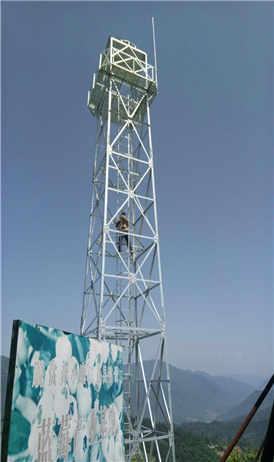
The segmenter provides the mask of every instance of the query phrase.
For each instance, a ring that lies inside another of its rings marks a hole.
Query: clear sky
[[[96,121],[86,107],[87,93],[109,35],[128,39],[149,54],[149,60],[153,64],[151,17],[155,16],[158,65],[159,93],[152,105],[151,113],[162,266],[168,333],[170,363],[181,368],[198,369],[211,373],[254,373],[270,375],[273,363],[273,316],[272,299],[273,277],[272,221],[273,79],[273,2],[2,2],[2,354],[9,355],[12,319],[20,319],[79,333],[88,228]]]

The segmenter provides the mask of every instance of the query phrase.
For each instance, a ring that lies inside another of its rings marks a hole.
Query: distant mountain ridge
[[[170,375],[172,395],[173,420],[175,424],[180,424],[183,422],[191,422],[195,421],[210,422],[216,419],[233,418],[248,413],[256,400],[253,395],[255,389],[250,385],[233,379],[220,376],[213,376],[201,371],[186,371],[170,365]],[[1,356],[1,383],[2,387],[1,402],[1,416],[3,416],[4,408],[6,386],[8,371],[8,358]],[[151,375],[155,361],[151,360],[143,362],[147,381]],[[163,420],[159,413],[158,420]],[[240,405],[244,402],[248,402],[243,406]],[[249,402],[250,395],[252,397]]]
[[[232,374],[224,373],[219,375],[222,377],[228,378],[232,378],[238,381],[246,383],[250,385],[255,389],[260,390],[262,389],[262,385],[267,379],[267,377],[254,374],[249,374],[245,373],[241,374]]]
[[[242,402],[235,406],[231,409],[225,412],[218,415],[217,420],[222,421],[231,421],[239,417],[245,416],[249,413],[259,397],[261,393],[261,390],[256,390]],[[261,411],[271,407],[273,403],[274,396],[274,392],[270,391],[262,403],[259,409]]]
[[[269,420],[272,408],[272,406],[269,406],[262,410],[259,409],[255,414],[252,419],[252,421],[266,421],[268,422]],[[246,417],[246,413],[245,415],[241,415],[232,419],[231,422],[237,422],[241,424],[245,419]]]
[[[221,376],[216,375],[212,376],[204,372],[200,371],[194,371],[195,374],[199,374],[212,381],[221,387],[228,392],[234,394],[232,395],[236,395],[239,400],[243,400],[254,391],[254,387],[248,383],[242,382],[233,378],[228,377],[228,378]]]
[[[213,420],[220,414],[228,411],[248,397],[254,391],[253,387],[247,384],[239,382],[233,379],[228,379],[218,376],[212,376],[204,372],[200,371],[193,372],[188,370],[186,371],[170,365],[169,365],[172,396],[173,419],[176,424],[184,422],[198,421],[209,422]],[[144,361],[144,367],[147,380],[151,375],[154,364],[154,360]]]

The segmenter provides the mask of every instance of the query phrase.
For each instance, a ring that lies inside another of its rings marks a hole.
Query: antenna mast
[[[155,79],[157,90],[158,88],[158,83],[157,68],[157,64],[156,47],[155,32],[154,17],[152,17],[152,23],[153,37],[154,55],[154,59],[155,75]]]

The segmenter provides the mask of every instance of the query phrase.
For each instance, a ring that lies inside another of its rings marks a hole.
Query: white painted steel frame
[[[145,462],[152,462],[154,444],[159,462],[175,461],[175,453],[169,370],[167,357],[166,326],[160,255],[150,115],[150,105],[154,97],[149,90],[149,69],[154,79],[154,68],[147,63],[147,55],[127,41],[110,38],[107,49],[100,58],[99,70],[88,98],[88,106],[97,119],[97,128],[93,182],[84,292],[80,331],[82,335],[94,336],[100,340],[110,340],[124,346],[124,397],[126,460],[131,461],[134,454],[138,453]],[[151,341],[155,336],[160,338],[151,376],[147,378],[142,357],[142,345],[144,340]],[[132,244],[133,257],[128,249],[119,251],[117,242],[124,233],[116,229],[115,223],[124,209],[130,222],[128,237]],[[138,74],[134,64],[122,76],[115,65],[113,69],[109,67],[116,53],[123,62],[118,64],[126,70],[129,62],[128,53],[135,57],[137,65],[145,67],[145,81],[139,87],[139,81],[132,74]],[[160,411],[167,426],[167,431],[160,431],[156,426]],[[167,453],[163,459],[161,440],[168,440]],[[103,86],[101,92],[94,96],[98,82]],[[146,416],[150,421],[150,428],[143,423]],[[119,42],[122,47],[119,51],[114,46]],[[139,59],[142,54],[146,57],[144,63]],[[152,81],[154,87],[157,91],[156,81]]]

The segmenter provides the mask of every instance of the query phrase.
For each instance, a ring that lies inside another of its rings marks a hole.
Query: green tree
[[[137,454],[135,454],[132,458],[132,462],[143,462],[144,459],[141,459],[139,455]]]
[[[237,450],[234,450],[231,454],[228,459],[228,462],[254,462],[256,455],[254,451],[252,451],[246,454],[242,453]]]

